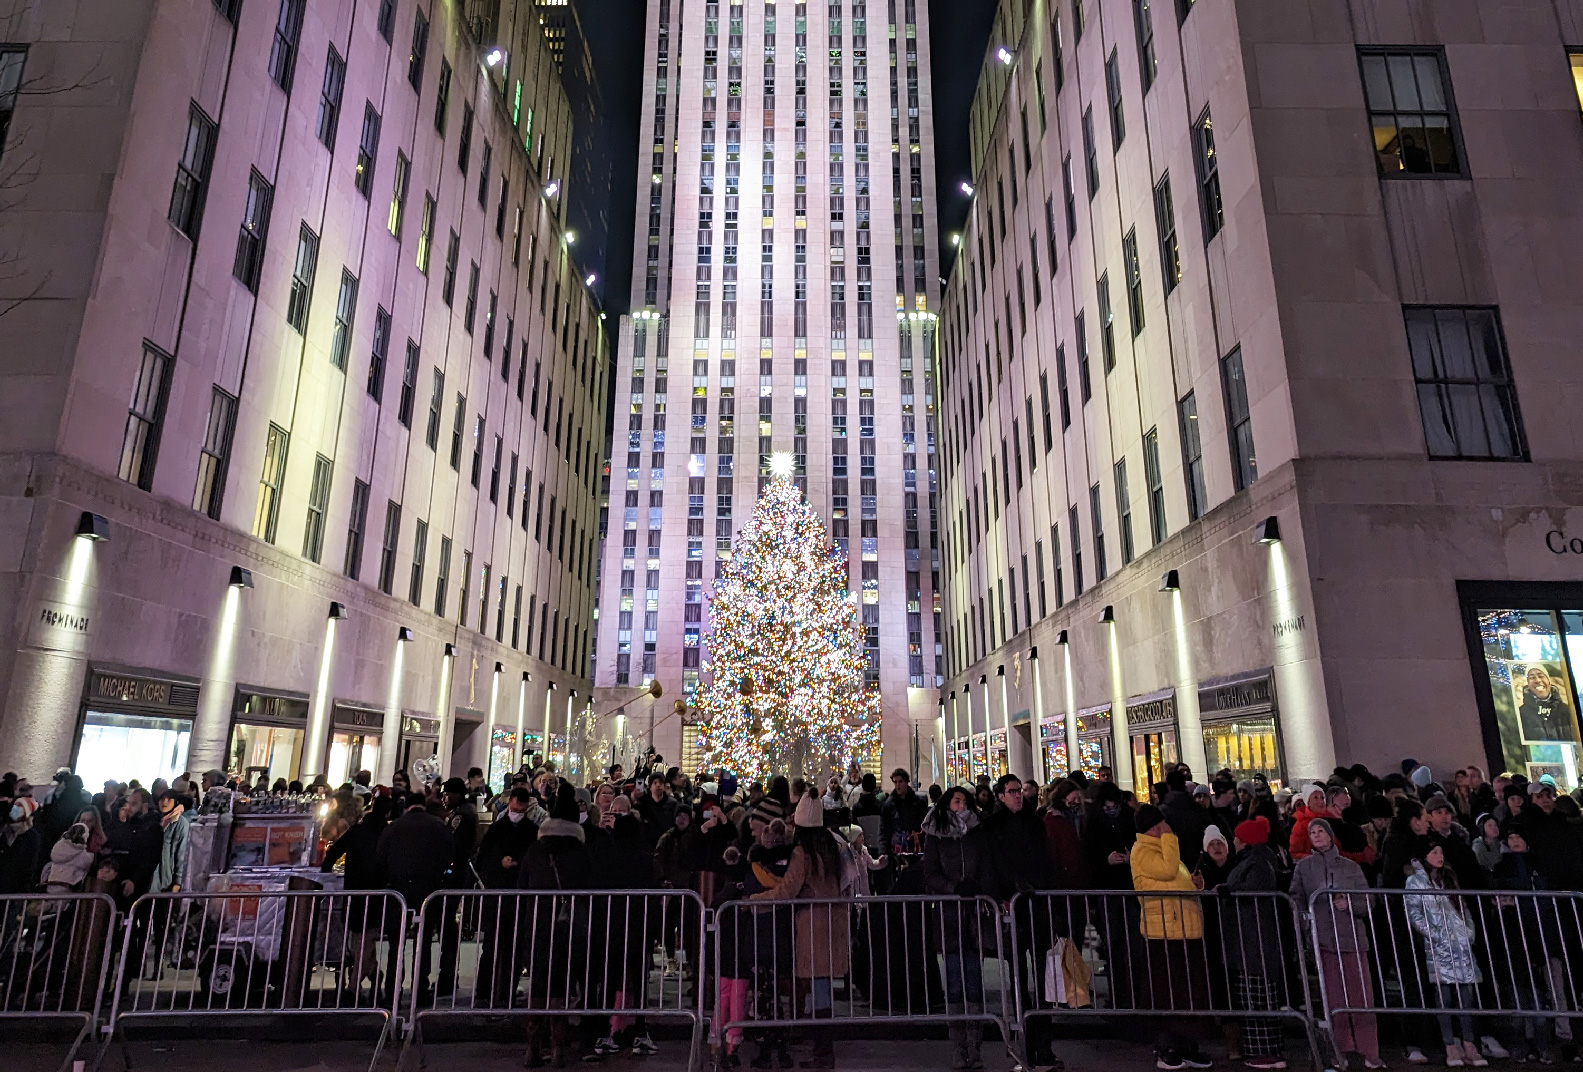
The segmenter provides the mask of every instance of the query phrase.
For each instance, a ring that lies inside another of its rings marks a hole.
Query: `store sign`
[[[1273,703],[1270,677],[1260,678],[1201,690],[1199,696],[1200,714],[1238,710],[1248,708],[1270,707]]]
[[[28,640],[29,646],[40,649],[74,651],[81,650],[91,635],[94,620],[86,607],[52,601],[39,601],[31,618]]]
[[[1569,538],[1565,532],[1560,530],[1551,530],[1545,534],[1544,542],[1548,550],[1554,554],[1561,555],[1570,554],[1583,555],[1583,537],[1574,536]]]
[[[239,720],[260,719],[289,722],[306,722],[309,708],[307,699],[294,697],[258,694],[239,689],[235,701],[235,713]]]
[[[1128,726],[1133,727],[1154,723],[1174,723],[1176,718],[1175,695],[1126,706]]]
[[[90,687],[90,695],[93,700],[115,703],[162,707],[170,704],[171,683],[105,674],[94,674]]]
[[[401,721],[401,734],[405,737],[421,736],[438,738],[440,731],[440,720],[436,718],[403,715]]]
[[[332,720],[335,727],[351,728],[382,729],[384,720],[384,712],[370,709],[336,706],[332,713]]]

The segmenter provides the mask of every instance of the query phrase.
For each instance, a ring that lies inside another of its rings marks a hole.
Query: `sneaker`
[[[599,1038],[593,1047],[593,1053],[601,1057],[618,1055],[621,1048],[611,1036]]]
[[[1407,1046],[1406,1060],[1409,1064],[1428,1064],[1428,1059],[1419,1046]]]
[[[1479,1050],[1485,1057],[1493,1059],[1506,1059],[1512,1055],[1494,1037],[1486,1035],[1479,1038]]]
[[[603,1057],[596,1051],[590,1051],[583,1054],[580,1059],[582,1063],[594,1064],[598,1063],[602,1063]]]
[[[1162,1072],[1179,1072],[1187,1066],[1175,1050],[1166,1050],[1158,1052],[1156,1060],[1156,1068]]]
[[[648,1035],[634,1037],[632,1044],[632,1054],[637,1055],[654,1055],[659,1053],[659,1048]]]
[[[1287,1068],[1287,1063],[1284,1058],[1278,1055],[1256,1055],[1247,1058],[1244,1063],[1246,1067],[1259,1070],[1278,1070]]]
[[[1212,1067],[1212,1060],[1196,1048],[1180,1053],[1180,1058],[1186,1067],[1194,1069],[1208,1069]]]
[[[1448,1067],[1464,1067],[1465,1063],[1461,1048],[1453,1043],[1446,1046],[1446,1063]]]
[[[1382,1070],[1388,1067],[1386,1063],[1381,1059],[1369,1058],[1364,1059],[1363,1067],[1374,1072],[1374,1070]]]

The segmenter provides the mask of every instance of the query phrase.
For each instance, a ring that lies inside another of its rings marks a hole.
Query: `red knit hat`
[[[1234,837],[1246,845],[1262,845],[1267,843],[1270,833],[1270,825],[1266,817],[1260,815],[1237,824],[1234,829]]]

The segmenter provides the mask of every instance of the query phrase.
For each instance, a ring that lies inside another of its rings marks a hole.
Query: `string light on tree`
[[[786,772],[808,775],[844,769],[849,760],[871,751],[878,739],[879,694],[865,684],[865,631],[855,598],[849,591],[846,557],[833,549],[822,521],[791,479],[796,464],[791,454],[777,452],[768,463],[772,477],[752,516],[734,537],[732,558],[715,584],[709,603],[712,628],[704,670],[707,682],[700,690],[696,705],[707,724],[702,743],[711,760],[744,777]]]

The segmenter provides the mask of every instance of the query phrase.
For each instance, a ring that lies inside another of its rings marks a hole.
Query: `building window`
[[[1091,201],[1097,194],[1100,184],[1096,145],[1094,132],[1092,106],[1088,106],[1083,113],[1082,122],[1082,133],[1088,197]]]
[[[1108,374],[1114,369],[1116,361],[1116,352],[1114,332],[1114,318],[1107,272],[1102,274],[1097,282],[1098,305],[1101,329],[1102,354],[1104,371]]]
[[[343,570],[346,576],[354,580],[359,579],[363,552],[370,488],[369,484],[361,480],[354,480],[354,486],[349,517],[347,539]]]
[[[1176,6],[1179,23],[1184,22],[1194,7],[1196,0],[1176,0]]]
[[[1215,145],[1212,118],[1207,108],[1194,126],[1195,166],[1198,180],[1204,235],[1206,243],[1218,235],[1224,225],[1224,211],[1218,174],[1218,158]]]
[[[1172,293],[1182,278],[1182,269],[1169,178],[1169,174],[1165,174],[1153,191],[1165,295]]]
[[[1135,228],[1128,230],[1123,240],[1123,253],[1131,334],[1135,337],[1141,333],[1145,325],[1141,269]]]
[[[478,415],[475,420],[475,429],[473,434],[474,442],[470,468],[470,482],[472,487],[476,489],[480,486],[482,459],[483,441],[485,426],[483,415]]]
[[[146,491],[151,489],[168,394],[171,356],[145,340],[138,372],[132,392],[118,472],[121,479],[132,483]]]
[[[1152,25],[1151,0],[1134,0],[1133,4],[1138,45],[1141,81],[1143,92],[1147,93],[1152,85],[1157,73],[1157,66]]]
[[[393,179],[392,195],[387,220],[388,231],[394,237],[400,237],[404,215],[405,204],[410,178],[410,162],[404,154],[398,150]]]
[[[367,380],[367,392],[378,404],[382,399],[383,382],[388,355],[391,320],[389,312],[381,306],[376,308],[376,315]]]
[[[1404,310],[1410,351],[1428,453],[1431,458],[1526,459],[1527,449],[1513,380],[1497,311],[1489,307],[1410,307]]]
[[[255,515],[252,530],[254,536],[272,544],[275,538],[290,435],[272,422],[269,426],[255,509]]]
[[[381,560],[378,578],[378,586],[380,591],[388,595],[392,592],[395,568],[395,561],[400,529],[401,506],[393,501],[388,501],[381,550]]]
[[[1058,397],[1062,432],[1070,428],[1071,423],[1071,411],[1068,378],[1066,364],[1066,352],[1064,343],[1057,345],[1056,354]],[[1051,438],[1047,435],[1047,449],[1048,451]]]
[[[1085,588],[1085,581],[1081,553],[1081,541],[1078,508],[1071,504],[1068,511],[1069,538],[1072,549],[1072,556],[1074,591],[1075,596],[1081,596]],[[1062,605],[1060,571],[1060,544],[1056,530],[1052,526],[1052,551],[1057,567],[1057,606]]]
[[[1104,581],[1108,575],[1106,551],[1104,539],[1102,507],[1102,493],[1100,484],[1096,482],[1089,488],[1089,497],[1096,583]]]
[[[1083,0],[1072,0],[1073,9],[1074,41],[1080,42],[1086,27],[1086,20]]]
[[[1041,370],[1039,375],[1044,449],[1047,454],[1053,447],[1053,433],[1048,376],[1047,372]],[[1064,350],[1058,350],[1058,360],[1064,364]]]
[[[1157,428],[1152,428],[1145,434],[1143,442],[1150,526],[1151,546],[1156,546],[1166,539],[1167,533],[1163,479],[1160,460]]]
[[[289,93],[292,86],[297,51],[303,19],[305,0],[281,0],[277,16],[269,65],[270,76],[278,86]]]
[[[303,222],[300,227],[298,247],[295,260],[286,316],[288,323],[300,333],[305,332],[318,253],[318,236]]]
[[[332,465],[330,460],[321,454],[316,455],[308,500],[302,555],[315,564],[321,561],[325,518],[331,485]]]
[[[452,79],[452,69],[448,61],[442,57],[437,91],[434,124],[436,132],[443,136],[445,132],[448,108],[449,91]]]
[[[17,104],[27,52],[27,46],[6,44],[0,46],[0,158],[3,158],[10,123]]]
[[[425,192],[420,229],[416,251],[416,268],[426,275],[428,271],[433,238],[436,204],[432,196]]]
[[[489,486],[489,498],[491,503],[498,503],[499,491],[503,460],[503,436],[497,433],[494,438],[494,451]]]
[[[481,208],[487,207],[487,198],[492,157],[492,145],[486,140],[482,146],[477,196],[478,203]]]
[[[1078,350],[1078,371],[1081,403],[1086,403],[1091,400],[1092,394],[1088,341],[1086,335],[1086,311],[1079,310],[1075,319]]]
[[[1106,61],[1105,70],[1108,106],[1114,151],[1118,151],[1125,138],[1125,126],[1124,109],[1119,64],[1118,50],[1114,47]]]
[[[1249,486],[1256,478],[1257,474],[1248,397],[1241,353],[1238,346],[1221,360],[1221,368],[1229,435],[1234,489],[1240,492]]]
[[[1440,49],[1360,50],[1360,61],[1378,165],[1382,176],[1461,175],[1462,171],[1454,113]]]
[[[389,44],[392,38],[394,20],[396,9],[396,0],[380,0],[376,24],[377,29],[381,37]]]
[[[248,193],[240,228],[233,266],[233,276],[250,291],[256,293],[264,246],[267,234],[272,200],[272,187],[256,169],[250,173]]]
[[[433,371],[431,397],[425,439],[427,447],[436,451],[442,415],[442,408],[444,393],[444,373],[436,367]]]
[[[445,617],[448,594],[450,587],[450,565],[452,554],[452,540],[443,535],[440,540],[439,557],[435,586],[434,605],[434,613],[441,618]]]
[[[237,398],[216,386],[211,391],[211,404],[203,442],[193,500],[193,509],[213,519],[218,519],[222,503],[235,417]]]
[[[1580,109],[1583,109],[1583,50],[1575,50],[1570,51],[1569,56],[1572,75],[1579,102]],[[3,147],[4,131],[4,88],[5,84],[3,74],[4,55],[0,53],[0,147]]]
[[[421,81],[426,55],[429,30],[429,19],[420,7],[416,10],[407,75],[409,83],[414,90],[421,90]],[[440,102],[441,114],[436,123],[436,130],[443,133],[443,106],[446,93],[449,87],[450,66],[442,61],[441,91]]]
[[[353,323],[358,282],[356,277],[344,268],[338,294],[330,357],[333,366],[342,371],[346,368]]]
[[[462,555],[461,566],[461,581],[458,593],[458,625],[466,627],[468,618],[468,598],[470,579],[472,567],[472,551],[464,550]]]
[[[468,173],[474,112],[471,104],[464,100],[458,147],[457,166],[464,176]]]
[[[379,113],[374,109],[371,102],[365,102],[365,112],[361,134],[354,178],[354,186],[363,197],[369,197],[371,188],[379,138],[381,121]]]
[[[1121,458],[1114,464],[1114,479],[1119,521],[1120,546],[1123,566],[1130,564],[1134,557],[1134,549],[1131,516],[1130,494],[1127,476],[1126,458]]]
[[[479,268],[477,262],[470,262],[470,271],[468,287],[464,308],[464,329],[470,336],[473,332],[477,306],[479,279]]]
[[[456,397],[456,402],[453,420],[453,431],[449,459],[450,467],[455,471],[459,471],[461,452],[465,427],[465,416],[466,396],[458,393]]]
[[[169,204],[168,219],[179,230],[194,241],[198,234],[212,162],[217,125],[193,102],[189,108],[189,122],[182,155],[179,161]]]
[[[401,391],[398,403],[398,422],[410,430],[415,402],[415,390],[420,358],[420,349],[417,343],[409,338],[406,343],[406,352],[401,385]]]
[[[447,251],[442,282],[442,301],[449,307],[453,307],[456,278],[459,256],[459,236],[453,229],[449,234]]]
[[[321,97],[317,120],[317,137],[326,148],[333,152],[335,144],[339,117],[342,102],[346,65],[343,59],[332,43],[328,48],[326,64],[321,90]]]
[[[425,567],[428,526],[426,520],[416,520],[414,538],[413,557],[409,582],[408,601],[415,606],[421,606],[423,576]]]
[[[1075,238],[1077,231],[1077,220],[1075,196],[1075,187],[1073,179],[1071,156],[1069,152],[1063,159],[1062,176],[1067,236],[1069,242]]]
[[[1194,393],[1190,391],[1177,403],[1189,521],[1196,521],[1203,513],[1207,507],[1198,412]]]

